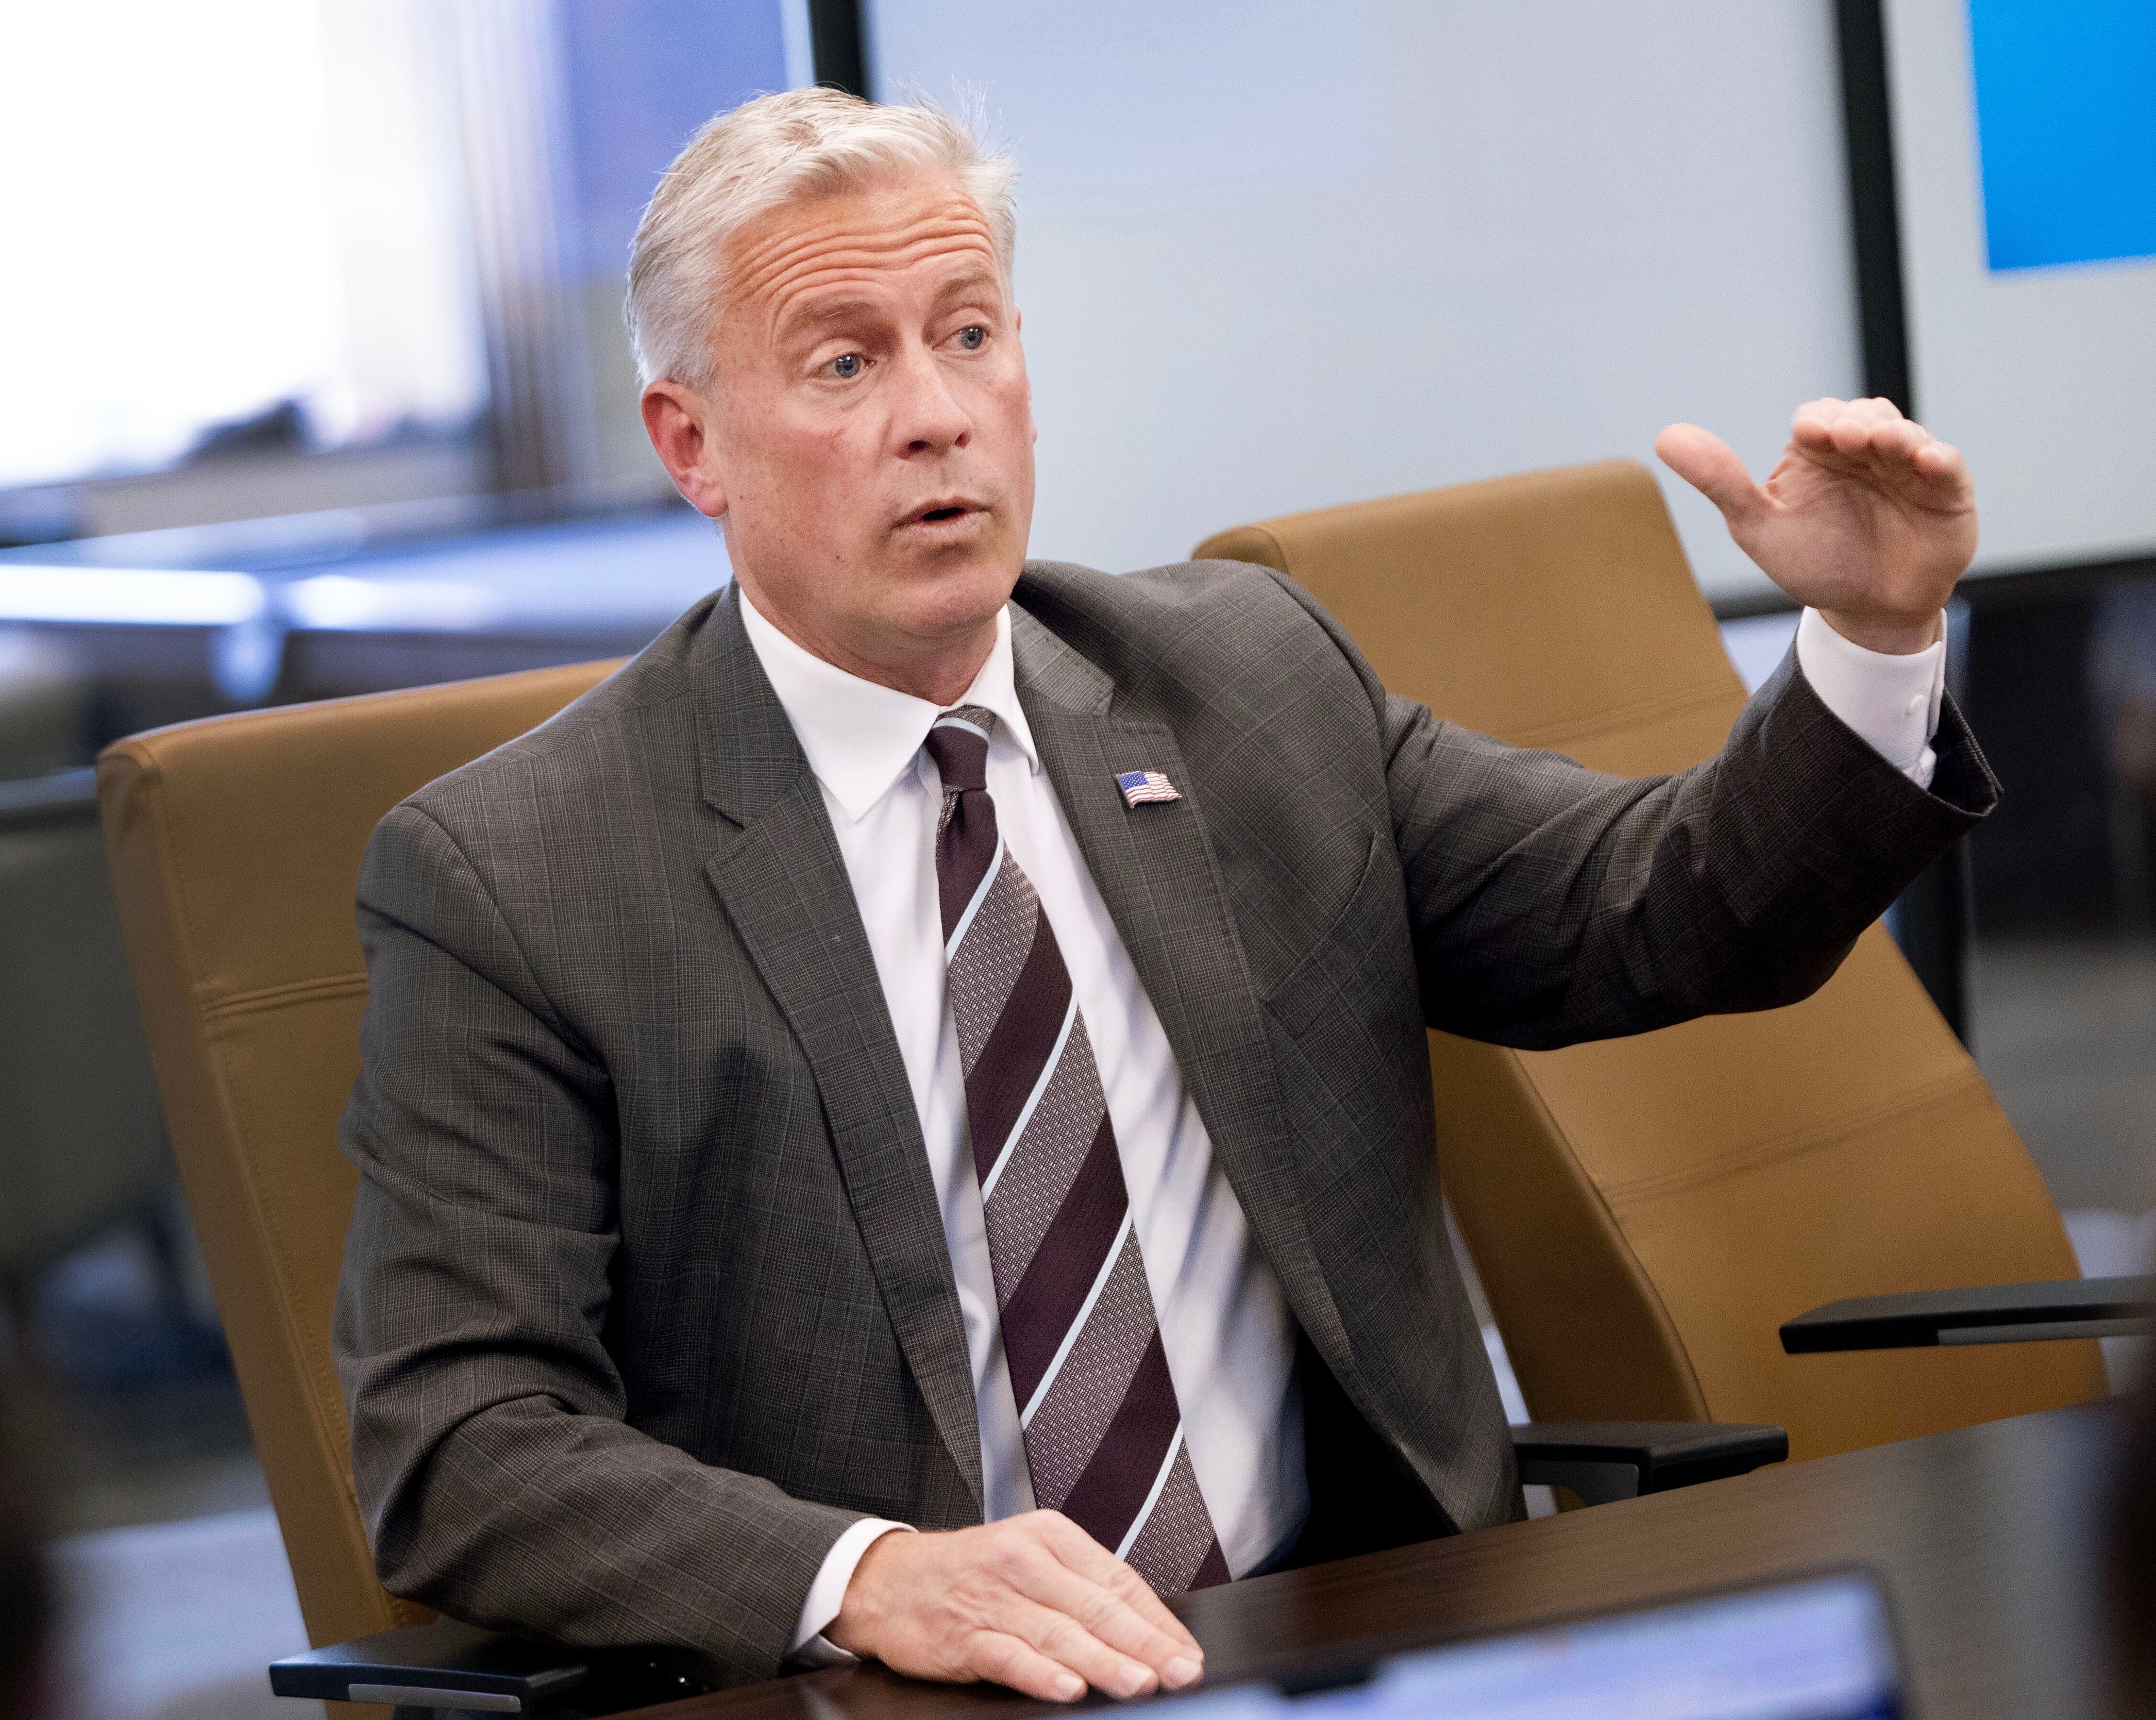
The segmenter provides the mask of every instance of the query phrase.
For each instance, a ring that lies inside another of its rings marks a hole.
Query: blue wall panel
[[[1988,260],[1994,271],[2156,256],[2156,0],[1969,0]]]

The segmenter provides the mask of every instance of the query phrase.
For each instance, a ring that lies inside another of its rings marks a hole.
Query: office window
[[[484,407],[486,386],[440,11],[420,0],[74,0],[0,13],[0,61],[14,69],[0,114],[0,234],[12,260],[0,277],[1,487],[158,468],[221,443],[319,450],[459,432]]]
[[[653,495],[670,496],[672,490],[649,448],[640,419],[639,391],[621,318],[629,249],[641,213],[665,167],[705,122],[757,95],[812,83],[805,0],[559,0],[564,181],[571,207],[563,224],[561,267],[567,294],[582,308],[578,321],[586,354],[589,403],[578,408],[593,426],[587,483],[615,493],[640,485]]]

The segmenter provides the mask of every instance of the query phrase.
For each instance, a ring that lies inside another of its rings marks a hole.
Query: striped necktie
[[[1029,880],[1003,843],[984,773],[994,714],[964,706],[941,714],[925,742],[944,788],[936,856],[950,998],[961,1050],[975,1168],[979,1179],[1005,1351],[1037,1504],[1061,1511],[1165,1595],[1227,1581],[1229,1574],[1189,1457],[1092,1048],[1057,942]]]

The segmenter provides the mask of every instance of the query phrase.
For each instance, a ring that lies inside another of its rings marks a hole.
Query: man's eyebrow
[[[858,320],[871,319],[884,313],[884,305],[866,297],[851,296],[831,299],[798,300],[783,315],[776,336],[781,341],[795,338],[805,331],[839,326]],[[984,267],[968,270],[945,283],[937,294],[934,302],[938,309],[987,291],[1000,292],[1001,277],[996,270]]]
[[[937,303],[940,305],[979,293],[984,288],[999,291],[1001,285],[1000,275],[995,271],[983,267],[969,270],[946,283],[937,296]]]
[[[783,317],[778,331],[780,338],[788,337],[803,329],[839,324],[875,315],[879,308],[867,298],[855,297],[798,302]]]

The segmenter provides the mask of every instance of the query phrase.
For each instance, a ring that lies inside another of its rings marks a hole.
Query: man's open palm
[[[1903,653],[1922,649],[1935,638],[1937,616],[1975,550],[1978,528],[1972,481],[1959,451],[1933,437],[1885,399],[1825,399],[1799,408],[1782,460],[1763,485],[1754,484],[1735,451],[1714,434],[1687,423],[1671,425],[1656,439],[1656,452],[1668,465],[1716,503],[1738,546],[1794,599],[1820,610],[1838,632],[1869,649]]]

